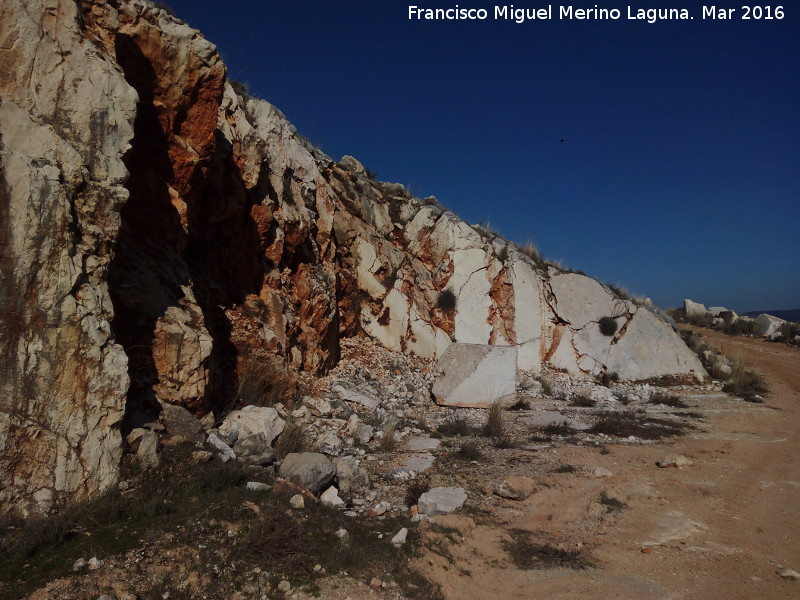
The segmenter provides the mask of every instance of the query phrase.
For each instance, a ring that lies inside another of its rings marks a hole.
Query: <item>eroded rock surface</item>
[[[24,513],[46,510],[60,501],[90,497],[116,484],[125,434],[138,425],[124,416],[160,413],[164,404],[183,407],[198,417],[231,409],[244,364],[259,364],[291,381],[294,373],[324,374],[339,361],[341,340],[364,332],[391,350],[440,359],[453,343],[489,345],[516,353],[516,369],[538,373],[545,363],[584,376],[615,372],[625,379],[704,371],[665,321],[586,276],[563,272],[523,253],[519,247],[463,221],[431,199],[414,199],[402,185],[375,181],[354,157],[337,162],[311,147],[273,105],[236,93],[214,45],[186,24],[144,0],[110,3],[93,0],[9,0],[0,7],[0,172],[1,317],[0,505]],[[380,400],[344,387],[346,401],[374,405]],[[597,324],[608,317],[618,324],[614,335],[603,335]]]

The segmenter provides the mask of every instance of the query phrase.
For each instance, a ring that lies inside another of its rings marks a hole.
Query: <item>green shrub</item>
[[[452,312],[456,310],[457,304],[457,299],[452,290],[446,289],[438,294],[436,305],[437,308],[445,312]]]
[[[602,317],[598,322],[599,328],[601,333],[606,336],[612,336],[616,333],[618,325],[616,319],[613,317]]]

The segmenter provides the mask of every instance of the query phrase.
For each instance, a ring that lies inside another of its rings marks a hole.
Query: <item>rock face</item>
[[[768,337],[779,330],[780,328],[786,321],[777,317],[762,312],[754,321],[756,335]]]
[[[273,105],[235,92],[215,47],[194,29],[144,0],[108,3],[97,0],[8,0],[0,6],[0,367],[0,508],[25,513],[46,510],[59,502],[90,497],[116,484],[124,438],[136,424],[125,416],[160,412],[163,404],[183,407],[198,417],[230,408],[242,364],[256,362],[272,373],[323,373],[338,362],[340,338],[367,333],[389,349],[440,359],[453,342],[510,348],[516,352],[517,368],[538,372],[544,362],[574,373],[616,372],[625,379],[704,371],[669,326],[647,308],[617,297],[610,289],[583,275],[563,272],[526,255],[517,246],[467,224],[432,200],[413,199],[402,185],[373,181],[358,160],[346,156],[339,164],[310,146]],[[597,323],[608,316],[618,323],[613,337],[601,334]]]

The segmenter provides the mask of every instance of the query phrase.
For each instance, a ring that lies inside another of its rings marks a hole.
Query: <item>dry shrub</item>
[[[769,389],[765,380],[762,375],[748,368],[743,361],[739,354],[732,360],[732,370],[728,379],[723,386],[723,391],[733,394],[747,401],[760,401],[756,396],[766,393]]]
[[[272,406],[280,402],[291,386],[292,382],[288,369],[281,364],[279,360],[272,358],[264,360],[258,360],[253,357],[248,357],[242,361],[238,370],[238,376],[236,388],[236,401],[240,405]]]
[[[274,445],[275,454],[278,459],[283,459],[290,453],[301,453],[310,450],[310,442],[303,426],[293,418],[289,418],[286,422],[283,430],[277,439]]]
[[[484,427],[484,434],[490,437],[498,439],[503,438],[505,433],[504,422],[504,406],[499,402],[494,402],[488,410],[487,417],[487,421]]]
[[[386,426],[383,431],[384,434],[380,442],[379,449],[384,452],[389,452],[395,449],[397,444],[396,433],[397,424],[396,421],[391,421]]]

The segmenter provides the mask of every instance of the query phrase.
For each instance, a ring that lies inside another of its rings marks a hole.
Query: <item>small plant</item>
[[[568,568],[575,570],[582,570],[595,566],[585,558],[580,550],[565,550],[548,545],[535,543],[531,540],[532,534],[524,530],[515,529],[510,532],[511,541],[503,541],[504,548],[518,568],[527,570],[534,569]]]
[[[502,435],[504,436],[493,438],[492,446],[498,449],[510,449],[517,448],[519,444],[511,437],[507,435]]]
[[[729,378],[723,386],[723,391],[737,396],[747,401],[754,402],[758,402],[762,401],[756,396],[767,393],[769,389],[765,380],[760,374],[746,367],[740,355],[737,355],[732,362],[732,370]]]
[[[397,422],[395,421],[390,421],[385,427],[383,431],[384,434],[380,441],[379,447],[382,452],[389,452],[395,449],[397,444],[396,434]]]
[[[656,392],[650,399],[650,404],[659,404],[669,406],[673,408],[688,408],[690,407],[677,396],[663,392]]]
[[[274,446],[275,454],[278,459],[282,459],[291,453],[301,453],[307,451],[310,447],[310,442],[303,426],[293,418],[289,418],[286,422],[283,430],[278,437]]]
[[[601,333],[605,336],[612,337],[617,331],[618,326],[615,317],[606,316],[608,317],[603,317],[598,321],[598,325]]]
[[[573,430],[570,426],[568,420],[563,420],[565,421],[551,423],[544,427],[542,431],[549,435],[557,435],[564,436],[572,434]]]
[[[486,423],[484,427],[484,434],[487,436],[498,439],[503,438],[505,433],[504,426],[504,410],[503,405],[499,402],[494,402],[488,410]]]
[[[445,312],[455,312],[457,305],[457,299],[453,291],[448,289],[445,289],[438,294],[436,305],[437,308]]]
[[[497,256],[498,260],[502,263],[504,263],[508,260],[509,256],[509,254],[508,245],[504,245],[498,253]]]
[[[606,284],[609,289],[618,297],[624,300],[630,300],[631,298],[630,293],[625,287],[613,284]]]
[[[411,481],[406,487],[405,504],[410,507],[416,505],[418,502],[420,497],[430,489],[430,482],[428,478],[419,477]]]
[[[608,494],[604,491],[600,494],[599,503],[605,506],[608,512],[618,512],[628,507],[628,505],[620,500],[616,498],[606,495]]]
[[[513,411],[530,410],[531,406],[530,402],[523,399],[518,399],[516,402],[508,407],[507,410]]]
[[[573,399],[570,406],[579,407],[596,407],[597,401],[584,394],[577,394]]]
[[[478,443],[474,441],[467,441],[459,446],[458,450],[454,453],[454,457],[462,460],[475,461],[481,460],[483,458],[483,454]]]
[[[552,471],[554,473],[574,473],[578,470],[577,467],[571,464],[565,464],[561,465]]]
[[[239,368],[236,389],[236,401],[240,405],[272,406],[280,401],[291,386],[291,378],[287,369],[274,360],[259,361],[251,357],[243,361]]]
[[[547,379],[541,378],[540,382],[542,387],[542,392],[544,396],[552,397],[553,393],[553,388],[551,382]]]
[[[534,261],[537,265],[542,261],[540,253],[534,242],[532,240],[528,240],[524,246],[518,247],[519,251]]]
[[[446,437],[463,436],[473,435],[475,432],[473,428],[469,425],[465,418],[461,417],[450,421],[446,421],[437,427],[437,432]]]
[[[619,377],[618,373],[614,372],[603,372],[600,377],[600,384],[606,387],[610,387],[611,384],[619,381]]]

